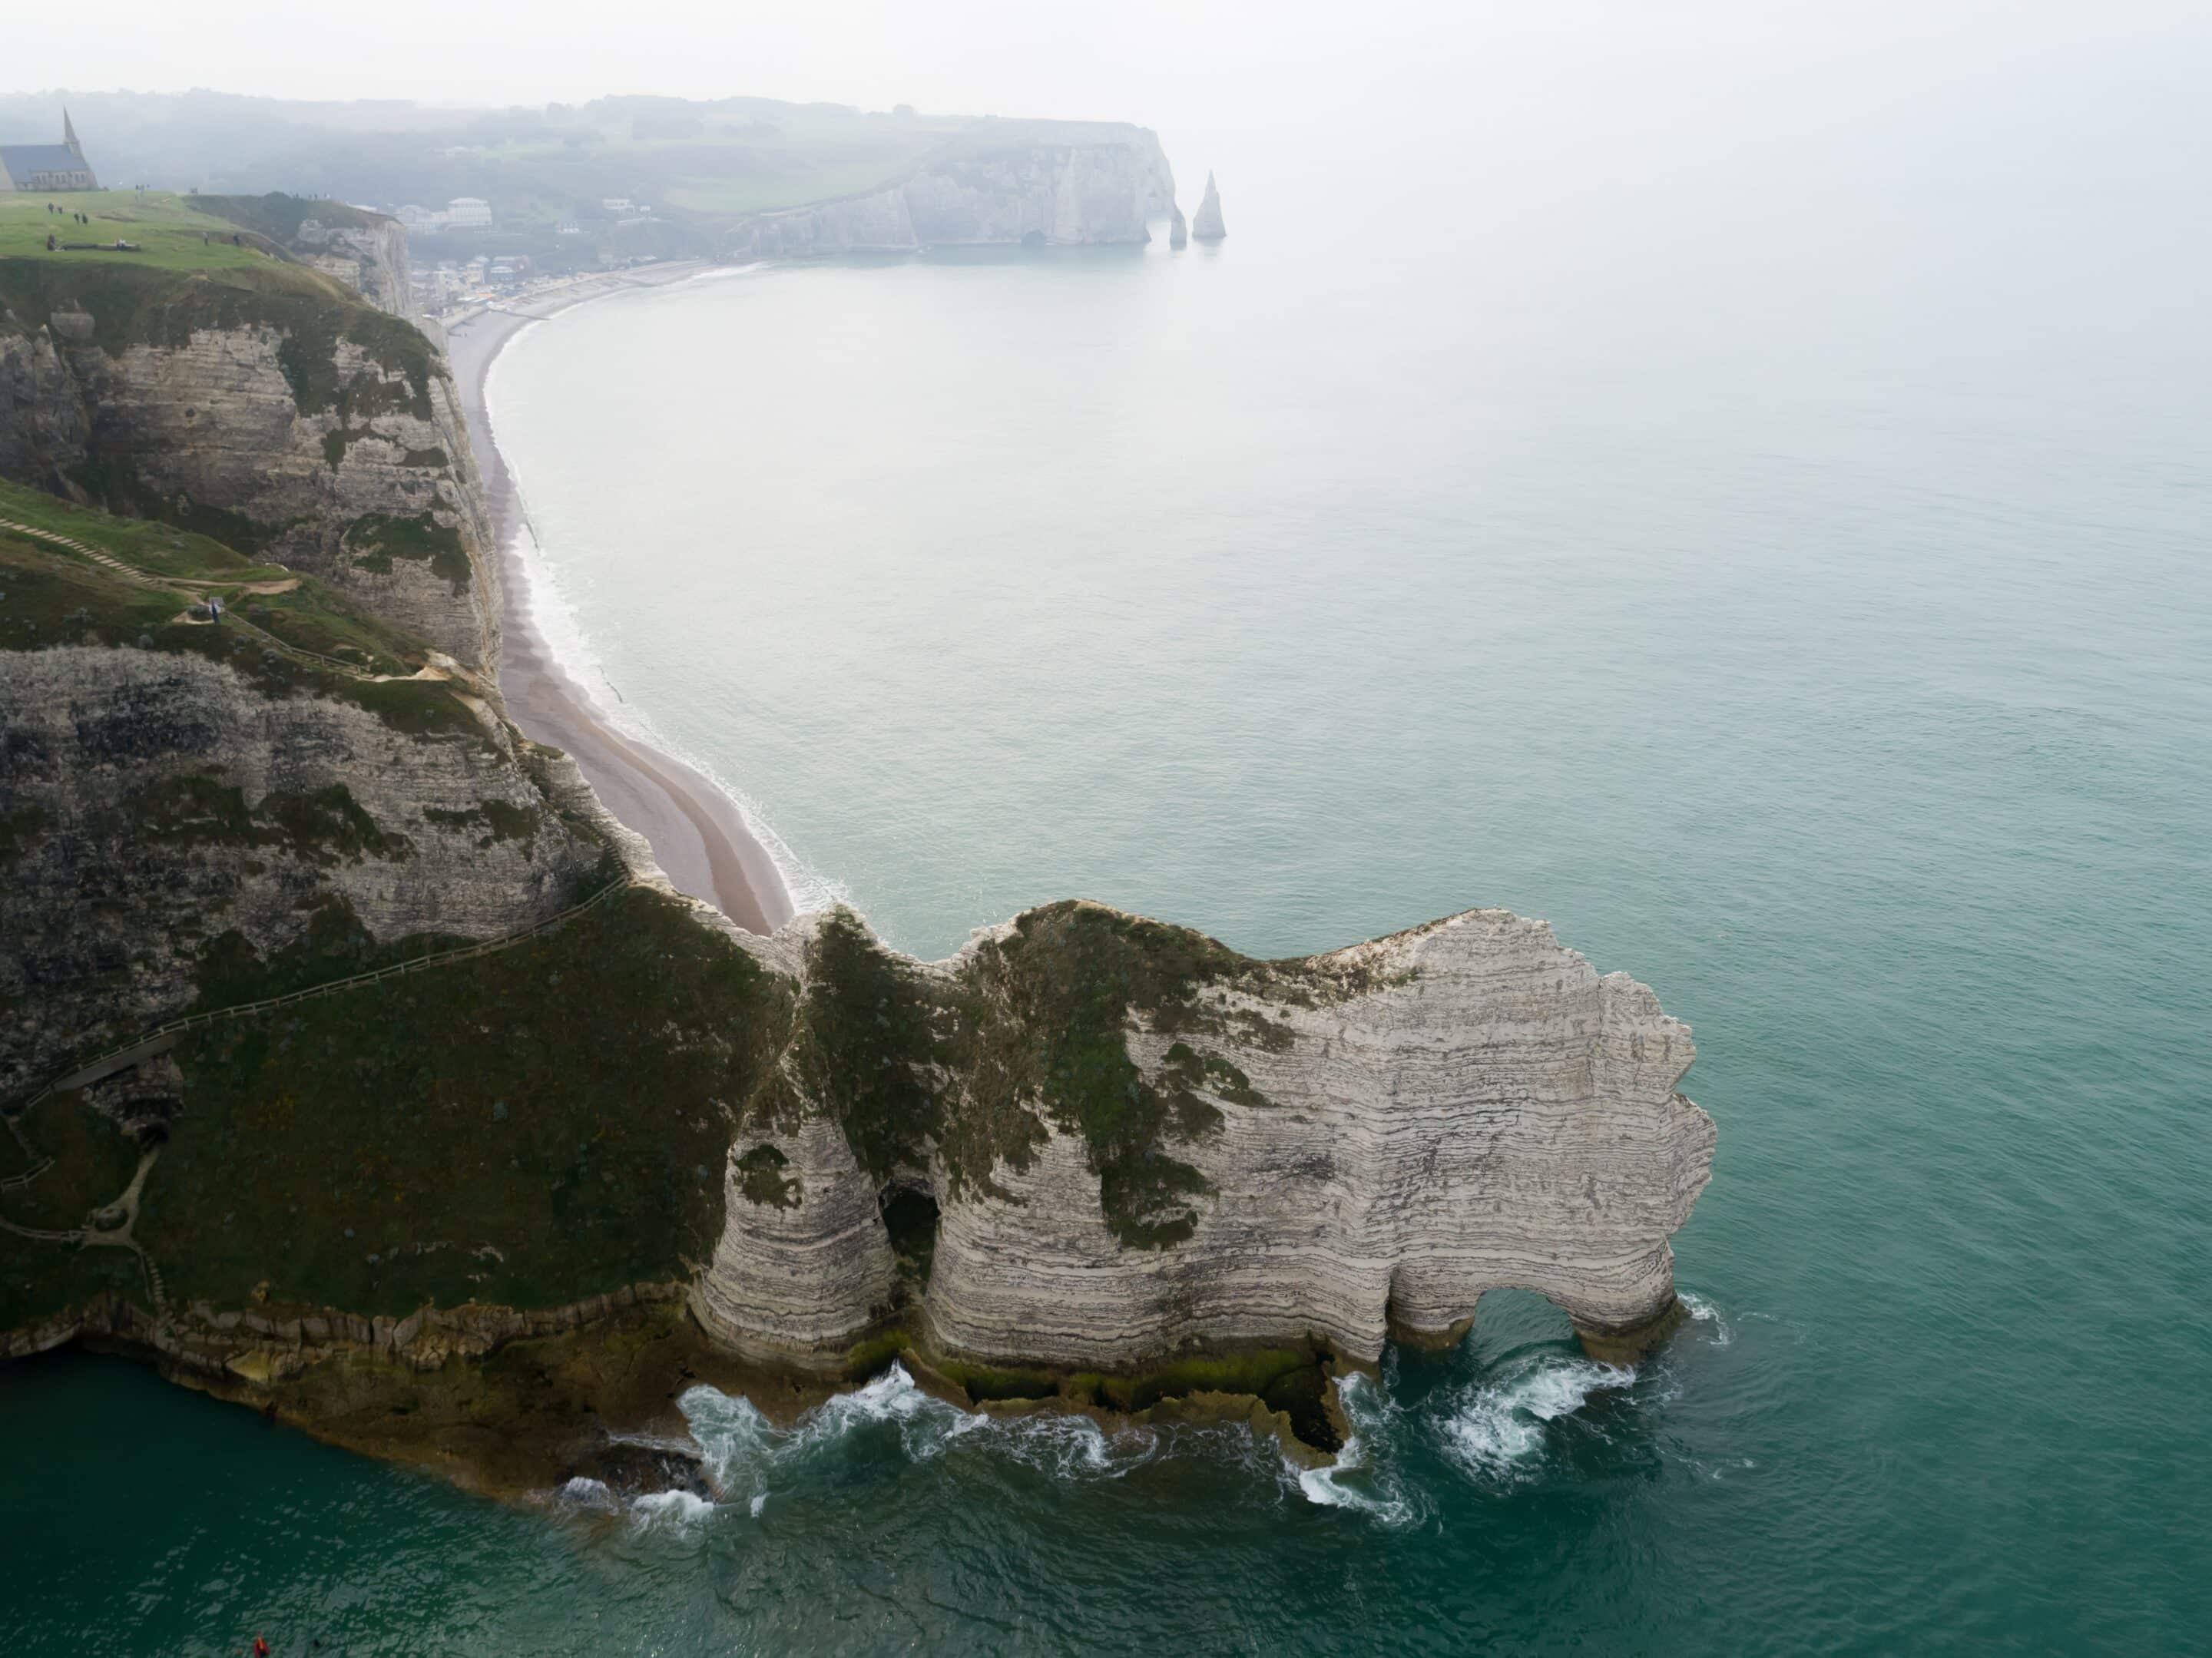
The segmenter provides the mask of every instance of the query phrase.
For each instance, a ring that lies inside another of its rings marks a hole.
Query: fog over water
[[[2204,1065],[2212,938],[2212,569],[2205,561],[2212,330],[2203,305],[2205,23],[2178,6],[1498,10],[836,9],[738,27],[645,7],[629,39],[600,14],[551,8],[502,59],[465,11],[444,25],[443,95],[574,95],[629,84],[1137,118],[1159,126],[1188,208],[1214,168],[1231,232],[1219,249],[1006,251],[748,270],[582,307],[524,334],[494,373],[493,410],[540,533],[546,606],[587,683],[751,800],[813,880],[853,897],[896,944],[933,955],[1024,903],[1080,892],[1199,926],[1255,953],[1323,948],[1478,902],[1545,916],[1601,969],[1632,971],[1697,1031],[1686,1090],[1719,1123],[1715,1180],[1674,1246],[1695,1321],[1633,1376],[1588,1365],[1542,1303],[1493,1297],[1457,1354],[1395,1357],[1355,1405],[1360,1448],[1341,1473],[1303,1481],[1240,1432],[1120,1435],[966,1418],[888,1377],[792,1430],[704,1389],[683,1402],[730,1496],[719,1508],[574,1490],[517,1513],[318,1447],[130,1369],[79,1360],[1,1373],[0,1546],[33,1595],[19,1649],[233,1652],[255,1626],[331,1653],[1164,1650],[1804,1652],[2200,1650],[2212,1620]],[[353,90],[395,88],[414,49],[374,39]]]

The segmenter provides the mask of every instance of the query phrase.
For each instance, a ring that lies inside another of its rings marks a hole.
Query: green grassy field
[[[266,264],[272,256],[254,247],[251,233],[244,233],[245,245],[234,245],[230,238],[241,234],[240,225],[194,210],[185,198],[167,192],[111,191],[52,196],[15,194],[0,196],[0,257],[147,266],[167,270],[216,269]],[[45,246],[49,234],[63,240],[111,242],[120,237],[144,249],[135,254],[100,250],[48,252]],[[88,227],[66,218],[70,212],[83,212],[93,221]],[[49,199],[65,210],[59,218],[46,210]]]

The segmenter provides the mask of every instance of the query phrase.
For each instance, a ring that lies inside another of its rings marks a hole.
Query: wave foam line
[[[532,629],[556,665],[586,701],[593,716],[630,738],[696,771],[734,806],[746,830],[767,853],[792,908],[798,914],[823,910],[850,901],[846,889],[811,869],[768,823],[758,804],[720,774],[711,762],[665,737],[647,714],[619,695],[611,708],[592,689],[597,683],[613,687],[602,655],[579,619],[581,608],[563,587],[532,526],[526,508],[511,537],[512,567],[523,574],[522,606]]]
[[[843,1454],[848,1444],[872,1432],[891,1430],[908,1460],[921,1463],[939,1457],[963,1440],[1062,1481],[1120,1479],[1158,1455],[1164,1438],[1157,1430],[1133,1429],[1110,1434],[1089,1417],[1050,1413],[1006,1418],[964,1411],[921,1391],[902,1365],[896,1365],[858,1390],[829,1398],[787,1429],[773,1425],[747,1399],[702,1384],[687,1390],[678,1400],[715,1486],[732,1503],[747,1493],[757,1514],[773,1488],[770,1483],[801,1473],[809,1464]]]
[[[1389,1527],[1402,1527],[1419,1517],[1419,1507],[1407,1493],[1394,1468],[1374,1462],[1372,1446],[1388,1443],[1398,1410],[1365,1376],[1356,1373],[1345,1376],[1338,1384],[1340,1402],[1353,1430],[1346,1439],[1331,1467],[1302,1470],[1285,1461],[1284,1465],[1307,1500],[1319,1506],[1352,1509]]]
[[[1611,1366],[1589,1360],[1541,1355],[1513,1363],[1496,1379],[1471,1387],[1460,1396],[1456,1408],[1438,1424],[1438,1435],[1446,1455],[1468,1473],[1487,1479],[1517,1477],[1542,1449],[1547,1424],[1579,1411],[1595,1392],[1629,1386],[1638,1375],[1633,1368]]]

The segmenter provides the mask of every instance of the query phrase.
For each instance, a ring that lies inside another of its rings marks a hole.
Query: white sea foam
[[[1387,1527],[1404,1526],[1419,1517],[1419,1508],[1407,1491],[1395,1468],[1376,1463],[1375,1447],[1387,1445],[1398,1411],[1384,1393],[1365,1376],[1354,1372],[1338,1382],[1338,1398],[1353,1430],[1340,1449],[1332,1467],[1304,1470],[1285,1461],[1284,1465],[1307,1500],[1321,1506],[1352,1509]]]
[[[1546,1354],[1510,1362],[1500,1374],[1468,1388],[1437,1424],[1437,1436],[1447,1455],[1466,1470],[1485,1479],[1513,1478],[1523,1473],[1542,1448],[1547,1424],[1578,1411],[1597,1391],[1625,1387],[1635,1379],[1635,1370]]]
[[[768,1492],[760,1492],[752,1497],[750,1505],[750,1513],[751,1517],[757,1518],[763,1514],[768,1501]]]
[[[1734,1331],[1714,1304],[1688,1291],[1678,1291],[1679,1298],[1695,1322],[1710,1326],[1712,1332],[1712,1345],[1723,1348],[1732,1344]]]
[[[922,1392],[902,1366],[895,1365],[864,1387],[825,1400],[787,1430],[769,1423],[747,1400],[702,1385],[690,1388],[678,1400],[716,1487],[732,1503],[744,1495],[757,1506],[778,1483],[800,1476],[809,1461],[839,1454],[856,1436],[888,1429],[895,1433],[902,1455],[913,1462],[929,1462],[962,1442],[1062,1479],[1118,1479],[1158,1455],[1163,1437],[1157,1430],[1132,1429],[1111,1434],[1089,1418],[1047,1412],[1007,1418],[960,1409]]]
[[[715,266],[694,273],[683,280],[691,283],[712,282],[756,274],[769,268],[769,261],[760,260],[733,266]]]
[[[561,1501],[579,1507],[609,1511],[614,1510],[617,1505],[611,1489],[603,1481],[588,1477],[578,1476],[567,1480],[556,1491],[556,1496]]]
[[[648,1525],[659,1524],[687,1528],[713,1513],[714,1503],[689,1491],[672,1490],[641,1495],[632,1499],[631,1507]]]
[[[828,909],[850,900],[846,888],[810,869],[769,824],[757,803],[702,756],[669,738],[644,711],[625,700],[607,671],[605,658],[581,622],[589,594],[573,592],[547,555],[535,529],[519,467],[514,457],[501,449],[520,509],[507,549],[513,556],[507,568],[522,573],[521,607],[554,661],[585,698],[595,718],[699,774],[734,806],[746,830],[768,854],[793,911],[803,914]],[[496,447],[497,422],[494,398],[498,359],[484,387],[485,417]],[[540,325],[535,320],[508,338],[501,352]]]

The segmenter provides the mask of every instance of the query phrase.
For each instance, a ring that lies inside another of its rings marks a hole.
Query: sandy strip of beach
[[[678,890],[716,905],[738,925],[763,934],[789,918],[793,907],[776,865],[727,796],[696,770],[615,730],[601,718],[591,695],[563,670],[533,624],[526,600],[528,582],[519,550],[524,513],[514,477],[494,440],[484,398],[488,373],[501,348],[530,323],[591,299],[684,279],[703,267],[692,264],[655,266],[585,278],[474,313],[442,331],[501,552],[505,593],[500,683],[510,717],[529,738],[571,754],[610,811],[647,839],[659,864]]]

